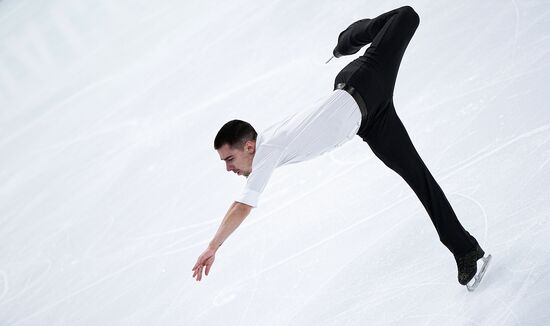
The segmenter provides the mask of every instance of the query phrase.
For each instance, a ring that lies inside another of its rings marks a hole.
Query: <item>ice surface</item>
[[[306,1],[136,1],[2,0],[0,8],[0,325],[550,325],[550,108],[550,8],[547,1],[462,1],[458,2]],[[463,224],[494,257],[486,278],[473,294],[457,283],[455,260],[440,242],[425,210],[405,182],[379,161],[359,137],[318,159],[277,169],[254,211],[220,249],[210,275],[196,283],[190,269],[215,232],[226,210],[241,190],[246,179],[227,173],[212,145],[216,132],[226,121],[237,118],[249,121],[259,130],[303,108],[331,90],[336,73],[356,56],[334,59],[326,66],[339,32],[357,19],[374,16],[408,3],[420,14],[421,23],[403,59],[395,91],[396,108],[419,152],[448,197]]]

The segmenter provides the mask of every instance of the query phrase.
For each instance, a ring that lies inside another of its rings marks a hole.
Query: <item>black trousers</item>
[[[365,103],[367,112],[357,133],[370,147],[376,156],[405,180],[423,204],[435,227],[442,243],[457,257],[475,249],[477,242],[461,225],[448,200],[417,152],[407,132],[395,110],[393,100],[394,87],[401,60],[407,46],[419,24],[419,16],[411,7],[407,6],[392,10],[372,19],[359,20],[340,33],[335,52],[343,55],[354,54],[365,45],[371,43],[364,54],[346,66],[336,77],[335,86],[342,83],[352,86],[359,94]]]

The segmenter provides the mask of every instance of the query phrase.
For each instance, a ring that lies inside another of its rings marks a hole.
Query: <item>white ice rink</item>
[[[550,1],[512,1],[257,1],[1,0],[0,5],[0,325],[423,325],[550,325],[550,14]],[[395,89],[395,106],[417,149],[448,198],[463,225],[494,258],[481,286],[472,294],[457,282],[455,259],[440,242],[425,209],[405,182],[375,157],[367,144],[357,137],[335,150],[308,162],[277,168],[258,205],[220,249],[209,276],[196,283],[190,270],[215,233],[228,207],[240,193],[247,179],[227,172],[212,143],[222,124],[234,118],[248,121],[259,131],[331,93],[336,73],[362,52],[323,64],[330,56],[340,31],[356,20],[375,16],[408,3],[420,14],[420,25],[404,56]]]

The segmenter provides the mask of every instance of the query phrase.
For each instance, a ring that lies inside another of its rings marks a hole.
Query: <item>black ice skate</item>
[[[328,63],[332,58],[338,58],[343,56],[350,55],[357,53],[362,47],[371,42],[375,35],[371,32],[364,33],[369,28],[373,28],[369,26],[372,19],[366,18],[355,22],[349,26],[343,31],[339,35],[337,44],[333,51],[331,58],[324,63]],[[352,34],[364,34],[368,36],[366,39],[359,41],[352,42]]]
[[[342,56],[351,55],[357,53],[362,47],[371,42],[375,35],[371,31],[372,27],[368,25],[370,25],[372,19],[366,18],[355,22],[349,26],[343,31],[339,35],[337,44],[333,51],[333,55],[336,59]],[[360,40],[352,35],[363,35],[366,37]]]
[[[490,261],[492,256],[490,255],[484,258],[485,252],[479,247],[481,246],[477,245],[476,249],[472,251],[461,257],[455,257],[457,263],[458,269],[458,279],[459,283],[467,286],[468,291],[474,291],[480,283]],[[477,261],[481,258],[483,264],[478,274],[477,272]],[[474,282],[470,282],[473,278]]]

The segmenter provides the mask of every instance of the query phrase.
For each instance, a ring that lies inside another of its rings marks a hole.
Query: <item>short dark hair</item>
[[[245,143],[250,140],[254,140],[255,141],[257,137],[257,133],[250,123],[240,120],[231,120],[222,126],[222,127],[218,132],[215,138],[214,143],[214,148],[217,150],[226,144],[233,148],[236,147],[244,148]]]

